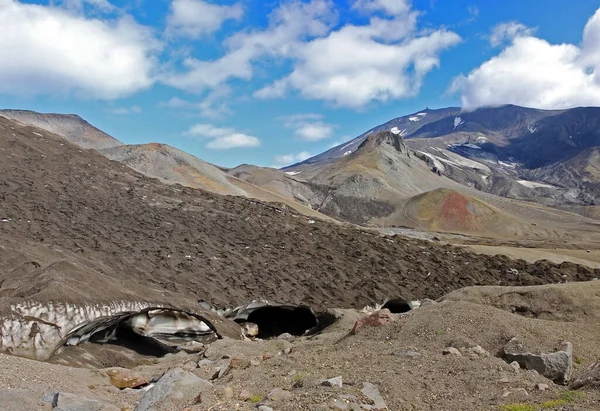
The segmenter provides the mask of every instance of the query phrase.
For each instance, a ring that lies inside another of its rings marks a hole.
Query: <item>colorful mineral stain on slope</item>
[[[422,228],[434,231],[445,231],[475,233],[481,233],[495,228],[505,216],[487,204],[474,198],[449,189],[438,189],[415,196],[406,207],[407,215],[412,217]]]

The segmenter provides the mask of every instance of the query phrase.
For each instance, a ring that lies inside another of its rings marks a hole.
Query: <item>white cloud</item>
[[[72,10],[78,12],[83,12],[86,6],[90,7],[91,9],[107,13],[108,12],[112,12],[118,9],[107,0],[62,0],[60,3],[67,9]]]
[[[242,133],[237,132],[235,129],[226,127],[218,127],[211,124],[196,124],[183,134],[192,137],[211,140],[206,145],[207,148],[220,150],[244,147],[256,147],[260,146],[260,139],[256,137]]]
[[[182,110],[190,114],[194,114],[213,119],[223,118],[223,117],[232,113],[231,109],[223,99],[230,94],[231,91],[228,87],[224,86],[219,89],[214,90],[207,95],[202,101],[194,102],[177,97],[173,97],[165,102],[160,103],[159,106],[173,109]]]
[[[295,154],[291,154],[279,155],[275,156],[274,161],[277,167],[279,167],[293,164],[304,161],[312,156],[309,152],[303,151]]]
[[[359,108],[373,101],[385,101],[413,96],[418,93],[425,75],[439,64],[439,54],[444,50],[458,43],[461,39],[456,33],[442,29],[418,35],[416,31],[417,12],[410,12],[404,9],[405,2],[379,1],[359,2],[361,8],[372,9],[376,7],[390,14],[401,13],[391,18],[371,17],[369,24],[360,26],[348,24],[338,30],[306,42],[295,48],[290,56],[294,61],[294,69],[291,74],[256,92],[255,96],[259,98],[281,97],[291,90],[297,90],[303,98],[328,101],[340,106]]]
[[[512,21],[514,22],[509,22],[497,24],[492,31],[490,38],[490,43],[493,47],[497,47],[501,45],[506,41],[512,42],[519,37],[528,37],[532,36],[535,30],[520,23]]]
[[[142,109],[138,106],[134,105],[135,106],[128,107],[124,107],[109,109],[107,111],[113,114],[118,115],[138,114],[142,113]]]
[[[533,36],[532,32],[520,31],[512,38],[512,42],[498,55],[485,62],[467,75],[455,78],[449,90],[461,92],[462,105],[467,108],[489,105],[514,104],[532,107],[551,109],[567,108],[577,106],[600,105],[600,9],[588,20],[583,33],[583,41],[581,47],[570,44],[551,44],[545,40]]]
[[[187,37],[195,39],[212,33],[220,29],[223,23],[227,20],[240,20],[244,13],[242,5],[238,3],[230,6],[213,4],[202,0],[173,0],[171,4],[171,13],[167,19],[167,33],[175,35]]]
[[[410,0],[357,0],[352,7],[359,10],[367,13],[372,12],[383,12],[390,15],[398,15],[404,13],[408,13],[410,9]]]
[[[326,34],[334,21],[336,14],[332,9],[332,4],[326,0],[313,0],[308,3],[294,1],[280,5],[269,17],[269,26],[264,30],[255,30],[240,32],[227,39],[225,45],[227,51],[225,55],[215,60],[200,60],[188,56],[183,62],[184,72],[172,72],[165,75],[163,81],[167,84],[186,91],[201,92],[207,89],[216,89],[231,79],[251,80],[254,74],[254,69],[253,65],[258,59],[268,57],[283,57],[289,55],[300,43],[302,39]]]
[[[72,13],[62,8],[21,3],[13,0],[0,0],[0,25],[2,33],[0,37],[0,94],[31,95],[52,94],[75,95],[88,98],[113,99],[129,95],[153,85],[153,72],[156,65],[155,54],[161,47],[149,29],[136,23],[132,17],[124,14],[113,20],[102,20]]]
[[[314,114],[299,114],[281,117],[278,119],[282,120],[285,127],[294,130],[294,134],[304,140],[313,142],[329,138],[332,136],[335,126],[322,121],[323,116],[318,114]]]

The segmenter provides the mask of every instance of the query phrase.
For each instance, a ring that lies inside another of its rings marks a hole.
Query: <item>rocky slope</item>
[[[463,112],[458,108],[428,110],[395,119],[372,129],[350,141],[298,164],[287,167],[285,171],[298,173],[304,170],[324,167],[355,151],[369,135],[386,130],[404,137],[407,144],[434,170],[462,184],[490,193],[513,198],[532,200],[551,206],[576,205],[594,205],[599,201],[598,174],[594,173],[597,155],[593,154],[600,145],[600,134],[597,130],[600,119],[600,108],[591,107],[549,111],[509,105]]]
[[[61,136],[74,143],[86,149],[101,149],[119,146],[123,144],[118,140],[91,125],[80,117],[73,114],[63,114],[39,113],[27,110],[0,110],[0,115],[9,119],[15,120],[23,124],[39,128]]]

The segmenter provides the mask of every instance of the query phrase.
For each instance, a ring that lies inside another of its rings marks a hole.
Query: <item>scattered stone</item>
[[[511,392],[507,390],[503,390],[503,392],[501,396],[503,398],[505,398],[509,396],[510,394],[511,396]]]
[[[181,364],[181,368],[187,371],[192,371],[197,368],[198,368],[198,365],[196,361],[193,361],[192,360],[185,362],[182,366]]]
[[[274,357],[270,354],[265,354],[262,356],[262,360],[265,361],[270,359]]]
[[[107,404],[104,404],[99,401],[86,398],[75,394],[60,392],[54,395],[52,402],[53,411],[98,411],[104,409],[109,409]],[[116,407],[112,407],[112,409],[116,409]]]
[[[472,354],[478,357],[488,357],[490,356],[489,352],[488,352],[480,346],[476,344],[476,346],[465,349],[465,353],[470,355],[471,354]]]
[[[341,388],[343,384],[343,381],[342,376],[338,376],[338,377],[331,378],[326,380],[321,383],[321,385],[328,387],[339,387]]]
[[[232,359],[231,360],[231,368],[236,369],[246,369],[250,367],[250,361],[243,359],[238,358],[234,358]]]
[[[383,309],[373,313],[370,315],[360,319],[357,321],[351,331],[351,334],[355,334],[360,328],[367,327],[380,327],[385,325],[391,321],[392,317],[391,312],[387,309]]]
[[[25,390],[10,388],[0,388],[0,409],[9,411],[28,410],[34,410],[39,409],[39,403],[35,394],[29,391]],[[54,396],[52,392],[49,398],[45,399],[43,396],[41,402],[49,404],[51,403]]]
[[[258,358],[254,358],[250,360],[250,365],[252,366],[256,366],[260,365],[261,361],[262,360]]]
[[[408,350],[410,351],[396,351],[392,353],[392,355],[401,357],[412,358],[418,358],[422,356],[422,354],[416,351]]]
[[[223,397],[226,399],[232,399],[234,395],[233,388],[229,386],[228,386],[223,389]]]
[[[516,372],[520,371],[520,367],[521,368],[518,362],[516,361],[514,361],[509,364],[513,369]]]
[[[145,378],[134,372],[128,369],[115,367],[110,369],[106,370],[106,374],[109,376],[111,384],[116,387],[120,389],[131,388],[137,388],[146,385],[150,382],[149,379]],[[194,368],[197,366],[194,362]]]
[[[212,361],[207,359],[203,359],[197,363],[198,367],[195,369],[191,370],[191,372],[201,379],[210,381],[218,378],[220,371],[220,367]]]
[[[291,392],[278,388],[277,388],[273,390],[267,395],[267,399],[274,402],[278,402],[288,400],[292,398],[293,396]]]
[[[380,393],[376,386],[368,382],[363,382],[363,388],[360,392],[371,401],[373,402],[372,408],[369,409],[378,410],[386,410],[387,406]]]
[[[288,347],[284,349],[283,353],[287,355],[291,354],[293,350],[293,348],[292,347]]]
[[[273,408],[270,407],[265,405],[262,405],[258,407],[258,411],[273,411]]]
[[[600,362],[597,362],[590,365],[571,385],[571,389],[592,388],[596,389],[600,388]]]
[[[170,370],[161,377],[152,388],[145,393],[136,406],[135,411],[147,411],[161,409],[180,409],[185,405],[198,401],[202,394],[207,392],[212,391],[213,385],[209,382],[198,377],[194,374],[179,368],[175,368]]]
[[[461,352],[457,349],[453,347],[446,347],[442,352],[443,355],[449,355],[458,356],[462,356]]]
[[[225,376],[232,368],[232,360],[230,359],[224,359],[219,362],[219,370],[217,378],[221,378]]]
[[[238,399],[241,401],[248,401],[252,396],[252,395],[249,391],[244,389],[238,395]]]
[[[295,339],[296,338],[292,335],[288,333],[284,333],[280,335],[279,334],[278,339],[290,342],[293,342]]]
[[[539,384],[536,384],[536,388],[540,391],[545,391],[549,389],[549,388],[548,384],[541,383],[537,383]]]
[[[569,380],[573,368],[572,361],[572,352],[573,350],[571,342],[566,342],[562,350],[552,353],[533,354],[527,351],[519,339],[515,337],[510,340],[504,348],[505,359],[509,362],[517,361],[522,368],[530,370],[535,370],[545,377],[550,379],[556,383],[563,384]]]

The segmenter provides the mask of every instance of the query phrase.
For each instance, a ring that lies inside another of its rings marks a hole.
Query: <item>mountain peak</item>
[[[407,153],[408,149],[404,143],[403,138],[398,134],[393,133],[389,131],[380,131],[382,132],[374,133],[370,134],[360,145],[356,151],[374,149],[378,147],[392,146],[395,150],[401,153]]]

